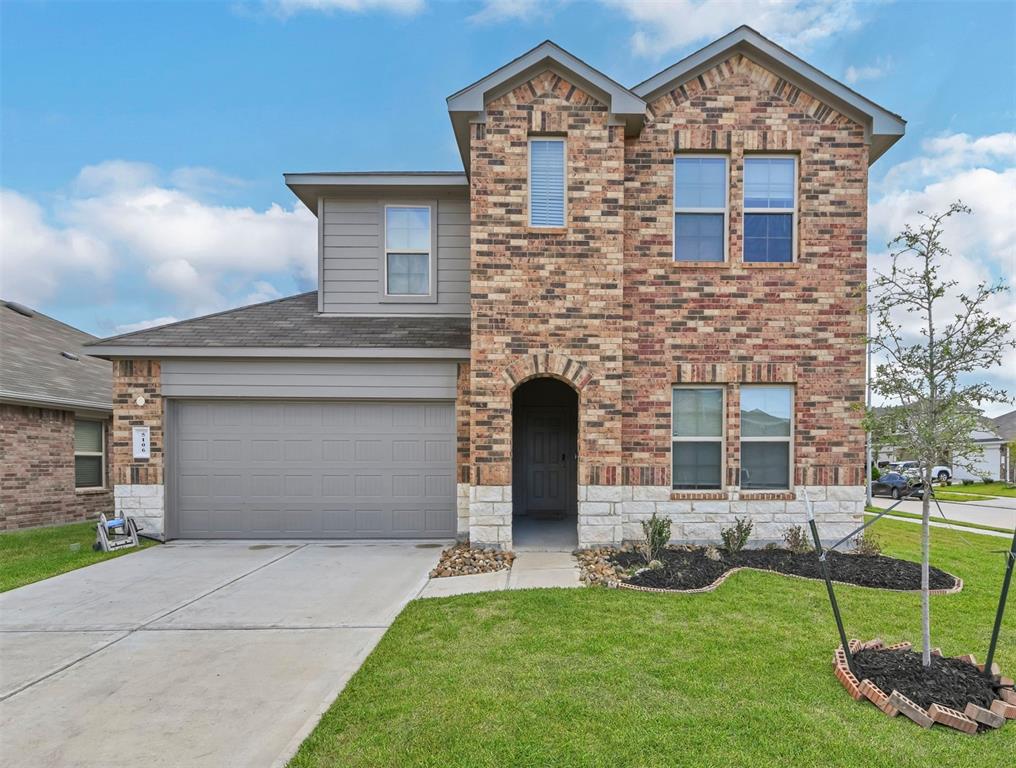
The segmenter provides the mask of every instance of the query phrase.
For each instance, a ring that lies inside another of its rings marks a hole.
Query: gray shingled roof
[[[97,338],[34,310],[29,318],[4,302],[0,306],[0,400],[21,402],[60,407],[112,411],[112,367],[110,362],[86,354],[83,345]],[[76,361],[62,356],[63,351],[79,357]]]
[[[276,348],[388,348],[469,349],[469,317],[378,317],[320,316],[317,311],[317,292],[307,293],[104,339],[95,343],[101,347]]]
[[[995,431],[1002,437],[1009,441],[1016,440],[1016,410],[1014,410],[997,417],[992,420]]]

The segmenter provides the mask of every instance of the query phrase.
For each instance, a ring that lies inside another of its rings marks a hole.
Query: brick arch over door
[[[539,377],[550,377],[562,380],[576,390],[581,397],[581,391],[595,379],[592,371],[584,364],[564,355],[556,353],[543,353],[520,356],[502,370],[502,374],[513,391],[526,381]]]

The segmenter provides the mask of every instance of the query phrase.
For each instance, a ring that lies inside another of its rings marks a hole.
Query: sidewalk
[[[485,574],[432,578],[421,592],[420,598],[443,597],[463,594],[514,589],[566,587],[580,587],[579,570],[575,557],[570,552],[520,552],[516,556],[511,569]]]

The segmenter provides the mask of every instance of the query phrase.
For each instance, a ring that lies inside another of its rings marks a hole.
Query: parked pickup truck
[[[967,481],[983,481],[983,477],[976,475],[959,466],[953,468],[943,465],[937,465],[932,468],[932,478],[942,483],[948,482],[952,480]],[[891,471],[895,471],[912,478],[919,478],[920,474],[919,461],[903,461],[901,462],[891,462],[888,466]]]

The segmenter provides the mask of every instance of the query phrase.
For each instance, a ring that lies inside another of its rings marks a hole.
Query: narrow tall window
[[[786,490],[791,488],[793,416],[793,389],[788,386],[743,386],[740,393],[741,441],[741,489]]]
[[[75,488],[100,488],[104,486],[104,423],[99,421],[75,420],[74,428]]]
[[[723,449],[723,390],[719,388],[682,388],[673,389],[672,436],[672,480],[674,489],[720,489],[722,485]]]
[[[708,156],[679,156],[675,158],[674,191],[674,260],[679,261],[724,261],[727,241],[727,220],[728,182],[727,161],[726,157]]]
[[[430,294],[431,258],[431,208],[426,206],[385,206],[385,291],[388,296],[425,296]]]
[[[531,227],[564,227],[566,201],[565,188],[565,140],[560,138],[531,138],[529,145],[530,149],[529,186],[529,214]]]
[[[796,250],[796,220],[797,216],[796,197],[797,162],[795,157],[749,157],[744,159],[744,247],[743,258],[745,262],[793,262]]]

